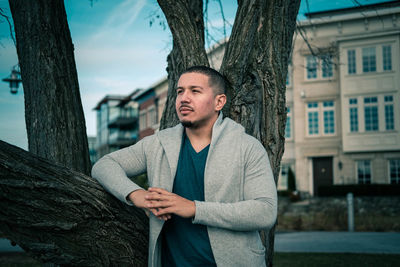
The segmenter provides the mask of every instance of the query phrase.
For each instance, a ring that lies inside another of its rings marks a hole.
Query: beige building
[[[400,2],[395,1],[388,3],[306,14],[308,19],[300,22],[294,38],[295,42],[292,54],[292,63],[289,67],[287,94],[288,117],[286,132],[286,145],[282,163],[281,177],[278,188],[283,189],[287,188],[287,179],[289,167],[295,174],[297,190],[308,195],[320,195],[321,186],[352,184],[400,184],[400,112],[399,108],[400,94],[400,46]]]
[[[400,184],[400,19],[400,1],[307,14],[307,19],[298,23],[298,28],[295,34],[291,63],[288,70],[286,99],[287,103],[287,118],[285,151],[282,161],[281,173],[278,184],[278,190],[288,190],[288,178],[291,172],[295,179],[296,189],[303,195],[320,195],[323,189],[333,185],[390,184]],[[157,131],[166,100],[168,83],[166,78],[130,98],[138,104],[139,113],[138,140]],[[219,69],[223,56],[225,46],[223,42],[210,48],[208,54],[211,68]],[[104,133],[99,126],[98,140]]]

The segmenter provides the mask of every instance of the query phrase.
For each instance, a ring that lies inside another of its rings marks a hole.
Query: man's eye
[[[178,90],[176,91],[178,95],[179,94],[183,92],[182,90]]]

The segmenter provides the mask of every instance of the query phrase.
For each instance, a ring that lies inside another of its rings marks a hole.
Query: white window
[[[357,161],[357,171],[358,183],[361,184],[371,184],[371,161],[369,160],[361,160]]]
[[[324,134],[334,134],[335,132],[335,112],[334,101],[326,101],[321,104],[323,104],[323,108],[324,130]]]
[[[392,59],[391,46],[389,45],[385,45],[383,46],[382,47],[383,68],[383,71],[391,71],[392,69]]]
[[[307,80],[320,79],[325,79],[333,77],[333,60],[332,55],[328,54],[323,54],[325,55],[315,56],[311,55],[306,57],[306,60]]]
[[[307,108],[308,126],[308,135],[312,136],[314,135],[318,135],[319,133],[319,128],[318,109],[318,102],[310,102],[307,104]]]
[[[376,48],[374,47],[367,47],[362,49],[362,55],[363,71],[364,73],[371,72],[375,72],[376,70]]]
[[[291,108],[289,107],[287,107],[287,115],[285,131],[285,138],[290,139],[292,136],[291,131],[292,127],[291,122],[292,113],[291,112]]]
[[[379,95],[364,97],[354,97],[348,99],[349,119],[349,132],[355,133],[356,132],[364,132],[391,131],[395,130],[395,120],[397,115],[395,111],[394,100],[394,95],[385,95],[381,94]],[[359,124],[360,121],[363,121],[364,123]]]
[[[389,165],[390,179],[390,183],[393,184],[400,184],[400,159],[393,159],[389,160]]]
[[[387,95],[385,96],[384,97],[384,101],[385,119],[385,126],[386,130],[394,130],[394,111],[393,100],[393,96],[391,95]]]
[[[324,55],[319,59],[321,60],[322,70],[322,78],[329,78],[333,76],[333,71],[332,56],[330,55]]]
[[[378,98],[376,97],[365,97],[364,100],[364,106],[365,126],[365,131],[378,131],[379,129],[378,108]]]
[[[142,110],[140,111],[139,120],[139,129],[140,131],[143,130],[147,128],[147,121],[146,110]]]
[[[359,128],[358,127],[358,113],[357,98],[350,98],[349,101],[349,106],[350,124],[350,132],[358,132]]]
[[[316,79],[317,77],[317,57],[310,55],[312,56],[307,56],[307,79]]]
[[[324,135],[334,135],[336,131],[335,122],[335,106],[334,101],[325,101],[321,102],[311,102],[307,103],[307,121],[308,135],[313,136]]]
[[[149,127],[151,127],[156,124],[157,124],[157,120],[156,111],[154,106],[150,106],[152,107],[149,107],[147,113],[148,123],[147,123]]]
[[[356,74],[356,51],[353,49],[347,51],[348,70],[348,74]]]

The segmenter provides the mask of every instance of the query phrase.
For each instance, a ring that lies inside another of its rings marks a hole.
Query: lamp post
[[[1,80],[9,83],[10,91],[12,94],[16,94],[18,91],[19,83],[22,82],[22,81],[18,65],[15,65],[12,69],[10,76],[3,79]]]

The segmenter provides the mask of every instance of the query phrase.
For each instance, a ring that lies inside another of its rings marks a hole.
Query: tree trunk
[[[166,103],[159,129],[163,129],[174,126],[179,123],[175,108],[176,88],[180,73],[189,67],[196,65],[209,65],[204,44],[203,0],[181,0],[177,1],[171,0],[157,0],[160,6],[167,19],[168,24],[173,36],[173,48],[167,59],[168,65],[167,69],[168,75],[168,94]]]
[[[230,100],[225,109],[231,118],[243,125],[248,133],[261,141],[268,153],[275,180],[277,183],[280,167],[280,163],[284,150],[285,141],[284,136],[286,120],[286,100],[285,96],[287,68],[291,50],[293,34],[296,26],[296,18],[301,0],[261,0],[259,1],[240,1],[232,32],[225,54],[221,68],[221,72],[227,77],[232,87],[228,92]],[[262,233],[263,241],[267,249],[266,257],[268,266],[272,266],[275,226],[267,233]]]
[[[0,231],[30,253],[43,261],[64,265],[92,266],[97,265],[121,265],[146,266],[148,222],[143,212],[133,207],[128,207],[109,195],[91,178],[4,143],[0,141]],[[29,146],[31,152],[79,171],[88,174],[90,167],[84,118],[80,98],[72,45],[63,2],[59,0],[9,0],[14,21],[17,40],[17,49],[25,91],[26,118]],[[221,68],[231,85],[227,93],[230,100],[224,110],[224,114],[241,123],[248,133],[258,138],[267,149],[276,181],[279,173],[279,165],[284,149],[284,130],[286,118],[285,99],[285,79],[295,22],[300,0],[240,0],[236,18]],[[158,0],[173,34],[173,50],[168,57],[168,69],[169,86],[168,99],[161,123],[161,129],[178,123],[174,106],[178,76],[186,68],[195,65],[209,65],[204,45],[203,3],[199,0]],[[268,265],[272,265],[273,242],[274,232],[262,233],[266,237]]]
[[[300,0],[244,0],[238,2],[238,9],[231,35],[227,45],[220,72],[226,76],[230,84],[227,91],[228,101],[223,111],[226,116],[230,117],[244,126],[247,133],[261,141],[268,153],[276,182],[279,175],[280,162],[284,151],[284,132],[286,120],[286,101],[285,97],[287,68],[292,45],[292,37],[295,29]],[[174,109],[175,89],[179,74],[185,69],[193,65],[209,65],[205,57],[204,40],[198,37],[204,28],[197,27],[197,32],[193,24],[194,19],[187,10],[189,4],[185,2],[174,5],[172,1],[158,0],[165,14],[173,35],[174,47],[168,58],[168,71],[169,85],[167,105],[161,123],[161,128],[170,127],[178,122]],[[274,238],[274,227],[268,233],[262,232],[261,235],[267,248],[266,258],[268,266],[272,266]]]
[[[24,90],[25,102],[25,115],[28,138],[29,151],[43,157],[62,164],[85,174],[89,175],[91,166],[90,162],[85,122],[80,96],[72,42],[68,25],[63,0],[10,0],[9,2],[14,23],[16,36],[17,50]]]
[[[0,141],[0,231],[8,238],[14,241],[32,256],[44,262],[51,262],[59,265],[78,266],[147,266],[148,242],[148,220],[143,211],[135,207],[127,206],[106,192],[94,179],[47,160],[18,148]]]

